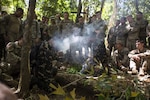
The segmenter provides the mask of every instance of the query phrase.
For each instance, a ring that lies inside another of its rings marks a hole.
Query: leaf
[[[139,92],[131,92],[131,97],[137,97],[139,94]]]
[[[85,97],[82,97],[78,100],[86,100]]]
[[[73,100],[69,97],[65,97],[65,100]]]
[[[105,98],[104,94],[99,94],[98,96],[98,100],[105,100]]]
[[[51,82],[49,86],[54,89],[57,89],[56,85],[55,87]]]
[[[44,95],[38,94],[38,95],[40,99],[41,100],[48,100],[50,99],[46,96],[48,95]]]
[[[112,75],[112,79],[113,81],[117,79],[117,75]]]
[[[54,94],[59,95],[63,95],[64,96],[66,94],[62,87],[59,85],[58,84],[58,88],[55,88],[57,89],[53,92],[51,93]]]
[[[76,95],[75,90],[77,89],[74,88],[70,93],[71,97],[75,100]]]

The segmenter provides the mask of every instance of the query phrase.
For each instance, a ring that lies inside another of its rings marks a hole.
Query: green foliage
[[[76,93],[75,92],[76,89],[74,89],[68,93],[69,92],[67,92],[59,85],[57,86],[59,87],[57,87],[52,84],[50,84],[50,87],[54,89],[55,89],[54,92],[51,93],[57,95],[63,96],[61,97],[65,99],[62,100],[77,100]],[[79,100],[85,100],[85,97],[82,97],[78,99]]]
[[[66,72],[71,74],[75,74],[79,72],[81,69],[81,65],[75,64],[72,65],[68,68],[67,68]]]
[[[100,93],[95,96],[98,96],[99,100],[115,100],[113,99],[118,100],[145,100],[146,98],[145,92],[143,92],[143,88],[139,86],[139,85],[136,79],[131,79],[131,76],[125,75],[127,76],[123,76],[113,75],[109,76],[104,73],[97,78],[98,79],[90,78],[85,82],[88,82],[90,85],[92,81],[92,83],[95,88],[95,92],[96,91]],[[129,78],[130,76],[130,80]]]

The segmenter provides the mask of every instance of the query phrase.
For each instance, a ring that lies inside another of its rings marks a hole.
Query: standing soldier
[[[127,35],[128,31],[126,23],[126,17],[121,17],[120,22],[120,24],[118,28],[116,39],[117,40],[115,41],[120,40],[122,41],[124,46],[126,46]]]
[[[34,14],[34,19],[32,23],[31,30],[32,46],[34,46],[40,42],[41,36],[40,28],[39,23],[38,23],[36,14]],[[27,24],[25,20],[24,25],[25,26]]]
[[[138,37],[139,33],[139,29],[137,25],[132,16],[133,15],[128,15],[127,18],[128,22],[127,29],[129,30],[127,40],[127,47],[130,51],[136,48],[135,44],[137,39],[140,37]]]
[[[113,49],[115,46],[116,38],[116,34],[118,27],[120,23],[120,20],[117,20],[116,23],[116,25],[110,28],[108,35],[107,41],[108,41],[109,54],[110,56]]]
[[[105,33],[105,32],[107,28],[106,24],[105,24],[104,20],[101,19],[101,12],[97,12],[96,15],[97,20],[93,23],[93,26],[95,30],[94,29],[95,37],[95,41],[93,43],[93,49],[94,57],[99,61],[101,61],[102,65],[105,66],[104,64],[106,64],[106,58],[105,60],[106,56],[105,58],[106,54],[106,50],[104,42],[106,34]]]
[[[146,46],[146,36],[147,36],[146,32],[146,28],[148,24],[148,21],[143,18],[143,13],[141,12],[137,12],[136,18],[136,22],[139,28],[139,39],[144,41],[144,42]]]
[[[69,13],[68,12],[64,12],[64,18],[61,22],[60,25],[61,23],[60,28],[62,37],[67,37],[72,33],[72,29],[74,22],[73,21],[69,19]]]
[[[5,59],[5,41],[6,33],[5,24],[6,23],[2,22],[0,24],[0,62],[2,57],[3,58],[4,57]],[[0,20],[8,13],[6,11],[2,11],[1,14]]]
[[[46,21],[46,17],[44,15],[42,18],[42,21],[39,23],[40,25],[41,38],[41,40],[46,40],[44,39],[45,35],[44,30],[47,26]]]
[[[57,35],[58,35],[58,30],[59,32],[55,19],[56,18],[52,16],[50,20],[51,22],[51,23],[48,27],[48,34],[50,39]]]
[[[20,30],[21,20],[20,22],[21,17],[22,19],[23,13],[24,12],[22,8],[17,8],[14,14],[7,15],[4,17],[2,17],[4,18],[0,20],[0,22],[5,22],[6,23],[5,27],[6,26],[7,35],[8,39],[8,41],[14,42],[14,41],[18,40],[18,39],[21,35]]]

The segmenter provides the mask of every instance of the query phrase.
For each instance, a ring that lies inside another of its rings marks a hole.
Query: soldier
[[[40,26],[41,38],[41,40],[45,40],[45,39],[44,36],[45,38],[44,34],[45,36],[44,30],[47,26],[48,27],[46,23],[46,17],[44,16],[43,15],[42,20],[39,24]]]
[[[52,38],[57,35],[60,35],[58,34],[59,30],[55,20],[55,17],[52,16],[50,20],[51,22],[51,23],[48,27],[48,34],[50,38]]]
[[[23,42],[23,37],[21,36],[19,40],[14,42],[9,42],[6,46],[7,55],[6,58],[6,62],[10,64],[10,70],[9,68],[7,72],[8,74],[13,76],[14,75],[18,75],[20,71],[21,56],[21,50]]]
[[[17,8],[14,14],[6,15],[8,16],[2,17],[4,18],[0,20],[0,22],[5,22],[6,26],[5,24],[7,33],[8,41],[9,41],[13,42],[17,40],[18,40],[18,39],[21,35],[20,31],[20,27],[21,23],[20,18],[22,18],[23,14],[23,12],[24,12],[22,8]]]
[[[6,34],[5,23],[3,22],[4,23],[0,23],[0,60],[1,62],[1,58],[5,58],[5,40]],[[0,21],[6,14],[7,16],[7,12],[6,11],[2,11],[1,14]]]
[[[95,38],[92,44],[93,51],[94,55],[93,53],[94,58],[95,58],[102,63],[102,64],[104,68],[107,62],[106,61],[106,57],[107,53],[106,55],[106,50],[104,42],[104,40],[106,36],[105,32],[107,28],[106,24],[105,24],[104,20],[101,19],[101,12],[97,12],[96,15],[97,19],[93,24],[94,29],[94,33],[93,33]]]
[[[150,71],[150,50],[144,47],[144,41],[142,40],[137,40],[136,43],[136,49],[131,51],[132,52],[129,52],[128,56],[130,59],[130,64],[129,66],[132,71],[132,74],[137,74],[138,72],[140,76],[143,76]]]
[[[120,24],[118,28],[116,39],[117,40],[115,41],[120,40],[122,41],[124,46],[126,46],[126,43],[128,31],[126,23],[126,17],[121,17],[120,22]]]
[[[56,68],[52,66],[52,62],[55,58],[56,55],[54,54],[56,54],[54,50],[53,49],[52,45],[49,45],[48,41],[44,41],[39,45],[37,45],[37,47],[36,51],[33,52],[31,51],[32,52],[31,55],[32,59],[31,57],[31,65],[33,74],[32,75],[31,83],[31,87],[36,84],[37,84],[40,89],[44,90],[49,93],[50,91],[51,93],[51,87],[50,89],[49,85],[52,79],[57,74],[57,70]],[[35,55],[32,55],[32,53],[36,53]]]
[[[31,30],[32,46],[34,46],[40,42],[41,36],[40,28],[39,23],[38,23],[36,14],[34,14],[34,19],[32,23]],[[27,24],[25,20],[24,24],[24,28],[26,24]]]
[[[110,56],[113,49],[115,46],[116,38],[116,34],[118,27],[120,23],[120,20],[117,20],[116,23],[116,25],[110,28],[108,35],[107,41],[108,41],[109,54]]]
[[[143,18],[143,13],[141,12],[137,12],[136,18],[136,22],[139,28],[139,39],[144,41],[144,42],[146,46],[146,36],[147,36],[146,32],[146,28],[148,24],[148,21]]]
[[[137,48],[135,46],[136,41],[139,37],[138,38],[139,34],[139,29],[137,25],[132,16],[133,15],[128,15],[127,18],[128,22],[127,29],[129,30],[127,40],[127,47],[130,51]]]
[[[115,61],[115,63],[119,69],[124,70],[122,71],[127,71],[129,63],[129,60],[128,55],[129,51],[128,48],[124,47],[123,42],[119,40],[117,40],[116,43],[115,48],[116,46],[116,51],[115,49],[113,57]]]
[[[61,22],[60,25],[60,29],[62,37],[67,37],[72,33],[72,29],[74,22],[73,21],[69,19],[69,13],[68,12],[64,12],[64,18]]]

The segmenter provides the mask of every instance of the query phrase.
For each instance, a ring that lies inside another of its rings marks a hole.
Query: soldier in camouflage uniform
[[[55,51],[54,51],[52,46],[50,45],[49,44],[47,41],[43,41],[45,42],[41,42],[41,44],[37,46],[36,50],[32,52],[31,50],[31,57],[33,58],[30,58],[31,62],[32,72],[31,87],[36,84],[37,84],[39,88],[45,90],[47,92],[51,92],[51,88],[49,86],[50,83],[52,78],[54,78],[54,77],[57,73],[57,69],[52,66],[52,61],[55,57]],[[33,55],[32,53],[37,53]]]
[[[96,58],[99,62],[100,60],[102,64],[104,67],[106,63],[106,57],[107,53],[106,55],[106,50],[104,42],[104,40],[106,36],[105,32],[107,28],[106,24],[105,24],[104,20],[101,19],[101,13],[99,12],[96,13],[97,19],[93,24],[94,30],[95,28],[93,35],[94,33],[95,38],[92,44],[93,51],[93,55],[95,59]]]
[[[113,59],[114,57],[115,66],[116,64],[118,68],[124,71],[126,71],[128,69],[129,61],[128,55],[129,51],[128,48],[124,47],[123,42],[119,40],[118,41],[117,39],[116,43],[115,47],[116,45],[116,50],[114,52]]]
[[[144,47],[144,41],[142,40],[137,40],[136,43],[136,49],[131,51],[132,52],[129,52],[128,56],[130,59],[130,66],[129,66],[132,71],[132,74],[137,74],[137,73],[141,76],[145,75],[145,74],[150,72],[150,50]]]
[[[116,25],[110,28],[108,35],[107,41],[108,41],[109,54],[110,56],[112,51],[115,46],[116,40],[116,34],[119,24],[120,24],[120,20],[117,20],[116,23]]]
[[[148,21],[143,18],[143,13],[141,12],[137,12],[136,19],[136,23],[139,28],[139,39],[144,41],[145,45],[146,45],[146,36],[147,36],[146,32],[146,28],[148,24]]]
[[[64,12],[64,18],[60,23],[60,29],[62,37],[62,38],[65,37],[69,37],[67,36],[71,35],[72,31],[72,29],[74,22],[73,21],[69,19],[69,13],[68,12]]]
[[[20,32],[20,27],[21,23],[20,19],[22,18],[23,14],[23,9],[21,8],[17,8],[15,13],[14,14],[8,15],[4,17],[0,20],[0,24],[1,22],[5,22],[6,26],[5,24],[6,28],[5,26],[7,33],[8,41],[14,42],[14,41],[18,40],[18,39],[22,34]]]
[[[126,47],[131,51],[131,50],[136,49],[135,44],[137,39],[139,39],[138,35],[139,37],[139,29],[137,25],[132,16],[133,15],[128,15],[127,18],[128,22],[127,29],[129,30],[127,39],[127,43]]]
[[[126,43],[128,31],[126,23],[126,17],[122,17],[120,20],[120,24],[118,28],[116,39],[117,40],[115,41],[120,40],[122,41],[124,46],[126,46]]]
[[[10,64],[10,69],[8,69],[8,74],[13,76],[14,75],[18,75],[20,73],[20,69],[21,57],[21,49],[23,42],[23,40],[22,35],[19,40],[14,42],[9,42],[6,47],[7,54],[6,58],[6,62]]]
[[[42,21],[39,23],[41,35],[41,40],[46,40],[47,35],[48,33],[47,34],[46,29],[48,26],[46,22],[46,17],[44,15],[42,18]]]
[[[51,19],[51,23],[48,27],[48,32],[49,38],[53,38],[55,36],[59,35],[58,32],[59,32],[59,28],[57,24],[56,25],[55,17],[52,16]]]
[[[38,23],[36,14],[34,14],[34,19],[32,23],[31,30],[32,46],[34,46],[40,42],[41,36],[40,28],[39,23]],[[24,28],[26,24],[27,24],[25,20],[24,24]]]

